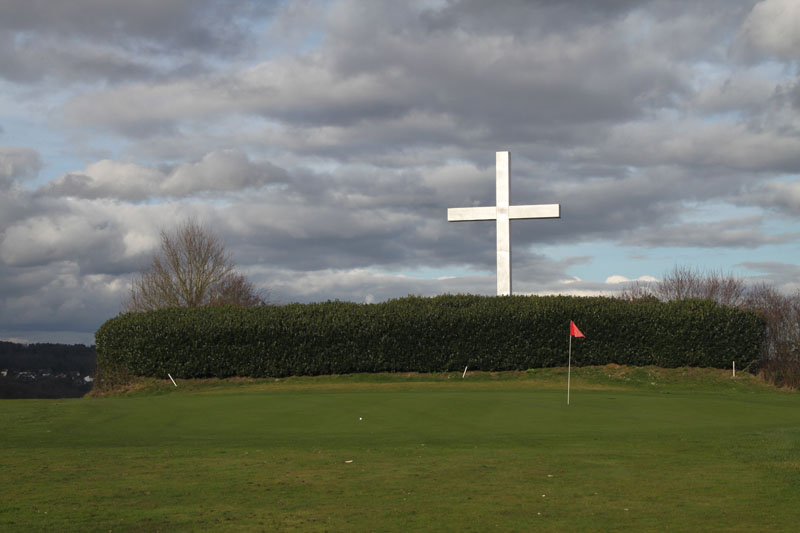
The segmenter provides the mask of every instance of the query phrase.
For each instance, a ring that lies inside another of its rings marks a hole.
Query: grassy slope
[[[800,519],[800,414],[797,395],[768,388],[748,375],[732,380],[726,373],[710,370],[600,367],[577,370],[573,375],[572,406],[565,406],[565,373],[557,368],[524,373],[450,375],[354,376],[258,380],[180,382],[177,390],[168,382],[142,381],[138,390],[122,396],[76,400],[7,400],[0,415],[0,530],[148,531],[203,530],[450,530],[454,531],[519,530],[597,530],[620,531],[667,530],[792,531]]]

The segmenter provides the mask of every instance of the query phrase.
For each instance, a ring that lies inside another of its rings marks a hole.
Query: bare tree
[[[702,272],[693,268],[675,266],[672,270],[666,273],[661,281],[655,282],[634,282],[625,287],[619,297],[628,300],[637,300],[653,298],[663,301],[671,301],[691,298],[702,299],[710,299],[723,306],[739,307],[744,305],[747,294],[747,287],[743,281],[735,276],[717,271]]]
[[[619,298],[628,301],[657,300],[656,291],[656,282],[641,281],[637,280],[625,285],[619,294]]]
[[[626,300],[654,299],[662,301],[671,301],[689,298],[710,299],[721,305],[754,311],[765,319],[766,332],[762,355],[758,365],[765,378],[776,384],[800,388],[800,292],[792,296],[781,293],[773,287],[765,284],[746,284],[742,279],[715,271],[702,272],[692,268],[675,266],[672,271],[666,273],[660,282],[634,282],[625,287],[619,296]]]
[[[765,284],[759,284],[752,287],[747,299],[746,307],[758,311],[765,320],[767,328],[767,341],[764,354],[766,358],[773,358],[796,351],[798,318],[797,313],[797,302],[793,299],[782,294],[772,287]]]
[[[221,241],[216,235],[193,220],[182,223],[173,233],[162,230],[160,249],[153,257],[150,265],[134,280],[129,298],[125,306],[127,311],[143,311],[166,307],[194,307],[220,305],[251,306],[265,304],[265,298],[244,276],[236,272],[230,256],[226,251]]]

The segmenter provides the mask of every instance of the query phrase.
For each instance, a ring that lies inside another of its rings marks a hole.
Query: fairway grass
[[[141,380],[127,394],[72,400],[4,400],[0,414],[0,531],[796,531],[800,518],[800,399],[797,394],[768,387],[752,376],[697,369],[607,367],[577,369],[572,376],[571,406],[566,406],[566,373],[562,368],[497,374],[365,375],[267,380],[179,380],[177,389],[169,381]]]

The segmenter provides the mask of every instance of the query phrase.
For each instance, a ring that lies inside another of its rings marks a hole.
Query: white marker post
[[[168,376],[172,382],[175,387],[177,388],[177,384],[176,383],[172,377],[171,374],[168,373]]]
[[[735,361],[733,361],[733,365],[732,370],[733,370],[732,377],[734,377],[735,378],[736,376]]]
[[[462,375],[462,380],[465,376],[467,371],[468,366],[465,366],[465,367],[464,371]]]

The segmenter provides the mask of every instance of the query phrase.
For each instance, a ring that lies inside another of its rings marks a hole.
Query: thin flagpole
[[[572,334],[570,334],[569,337],[569,344],[568,367],[568,390],[567,403],[569,406],[570,400],[570,395],[571,373],[571,344]]]

